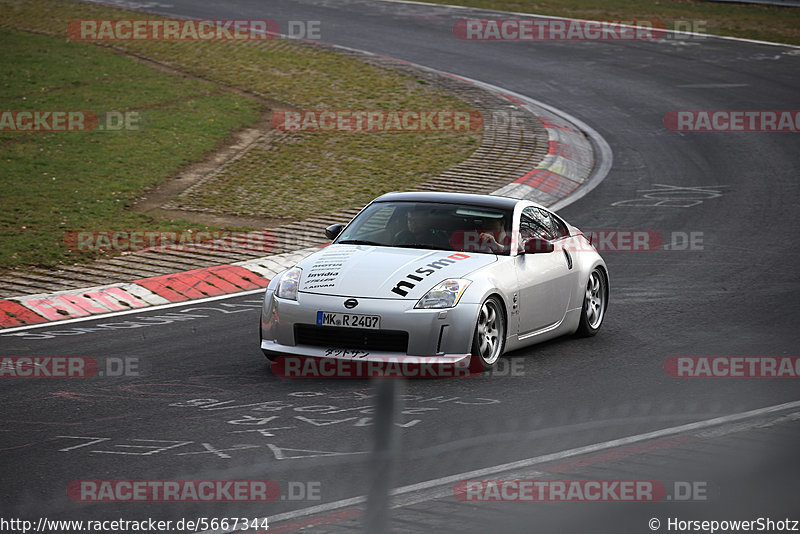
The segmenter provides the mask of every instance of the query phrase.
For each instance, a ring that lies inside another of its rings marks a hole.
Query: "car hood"
[[[438,283],[445,279],[464,277],[475,270],[495,262],[497,258],[494,254],[468,253],[356,245],[330,245],[325,249],[306,258],[298,264],[303,270],[300,282],[300,292],[307,293],[368,298],[410,299],[417,300]]]

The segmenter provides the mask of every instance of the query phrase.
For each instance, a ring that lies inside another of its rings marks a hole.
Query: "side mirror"
[[[336,223],[325,228],[325,234],[327,238],[332,240],[336,238],[341,232],[345,225],[340,223]]]
[[[548,253],[554,251],[554,244],[547,240],[540,238],[528,238],[524,243],[523,249],[525,253]]]

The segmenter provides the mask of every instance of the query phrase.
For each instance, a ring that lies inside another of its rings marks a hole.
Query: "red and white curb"
[[[215,266],[136,280],[129,283],[120,283],[84,289],[0,299],[0,329],[10,328],[131,310],[243,292],[266,287],[273,276],[319,249],[313,247],[293,252],[226,265]]]
[[[537,115],[547,131],[549,139],[548,153],[539,165],[516,180],[492,193],[496,195],[527,199],[549,206],[571,194],[587,180],[593,168],[594,154],[591,145],[584,134],[562,119],[538,113]]]
[[[535,201],[552,209],[559,209],[583,196],[601,181],[610,169],[613,158],[610,148],[600,134],[580,120],[552,107],[528,97],[481,81],[458,77],[463,80],[500,94],[519,107],[535,115],[542,123],[548,135],[548,153],[538,165],[511,183],[490,194]]]
[[[482,81],[448,73],[442,73],[465,82],[471,83],[502,96],[518,107],[536,116],[542,123],[548,135],[548,153],[537,166],[507,185],[490,193],[494,195],[530,200],[555,209],[559,209],[583,196],[603,180],[610,169],[613,158],[610,148],[601,135],[584,122],[561,111],[531,98]],[[424,66],[414,65],[427,70],[434,70]],[[601,156],[596,158],[596,152]]]

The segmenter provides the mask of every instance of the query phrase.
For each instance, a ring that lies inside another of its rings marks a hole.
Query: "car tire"
[[[479,311],[473,338],[470,363],[470,372],[479,373],[491,368],[503,353],[505,341],[506,327],[502,304],[496,296],[491,296],[484,301]]]
[[[604,319],[608,303],[608,282],[604,271],[598,267],[593,270],[587,280],[585,288],[584,298],[577,335],[584,337],[594,336],[599,330]]]

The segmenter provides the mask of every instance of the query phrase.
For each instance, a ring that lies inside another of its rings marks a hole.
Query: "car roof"
[[[420,202],[443,203],[464,204],[476,206],[506,210],[512,210],[521,200],[500,196],[460,193],[438,192],[393,192],[382,195],[372,202]]]

